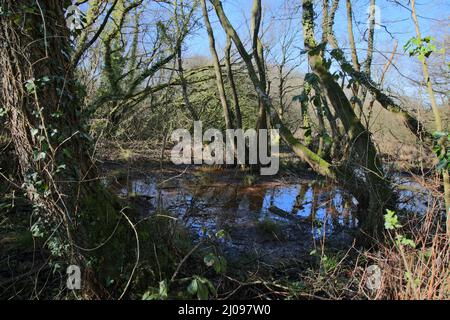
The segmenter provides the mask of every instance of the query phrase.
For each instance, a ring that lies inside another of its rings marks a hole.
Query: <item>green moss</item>
[[[0,244],[4,253],[14,251],[20,251],[33,250],[33,238],[31,232],[28,230],[24,230],[20,231],[2,234],[2,238]]]
[[[136,244],[133,231],[130,225],[121,212],[122,211],[133,220],[134,210],[123,210],[125,206],[118,201],[115,197],[104,189],[100,189],[84,196],[81,208],[81,217],[80,221],[83,221],[82,231],[86,233],[82,239],[86,239],[81,246],[85,247],[87,260],[90,265],[96,270],[98,279],[103,285],[107,286],[113,283],[119,283],[120,277],[126,277],[126,270],[135,258],[135,252]],[[112,282],[111,279],[117,279]]]
[[[284,240],[284,236],[280,227],[277,223],[269,219],[264,219],[264,220],[258,222],[258,228],[262,235],[269,238],[269,239],[276,240]]]
[[[243,179],[245,181],[243,181],[246,186],[250,186],[254,185],[257,179],[257,176],[252,174],[248,174],[246,175],[245,175]]]

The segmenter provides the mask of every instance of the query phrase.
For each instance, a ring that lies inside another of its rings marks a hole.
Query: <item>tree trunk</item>
[[[205,0],[201,0],[202,4],[202,9],[204,20],[206,27],[208,35],[211,54],[212,55],[215,72],[216,77],[216,81],[220,99],[223,109],[225,124],[227,129],[233,129],[232,117],[230,108],[225,94],[225,90],[221,68],[219,58],[215,46],[215,41],[214,37],[213,30],[210,23],[207,10],[206,2]]]
[[[4,14],[0,16],[0,37],[3,43],[0,47],[1,103],[7,111],[7,117],[14,147],[19,163],[21,176],[26,193],[34,208],[32,213],[44,221],[49,241],[53,239],[62,246],[60,252],[54,253],[65,257],[68,263],[79,264],[86,279],[83,293],[95,294],[101,291],[103,280],[118,275],[125,259],[125,233],[121,226],[117,228],[114,239],[95,250],[86,250],[96,247],[110,235],[122,217],[119,201],[106,191],[98,179],[96,167],[90,155],[91,141],[83,131],[80,119],[81,113],[70,55],[69,34],[64,17],[64,4],[71,5],[70,1],[49,0],[44,2],[6,0],[1,3]],[[95,261],[89,268],[86,263],[91,256]],[[121,241],[113,240],[122,235]],[[96,276],[92,276],[94,267]]]
[[[375,15],[376,5],[376,0],[370,0],[369,24],[368,33],[367,55],[364,67],[364,71],[367,76],[371,79],[373,57],[374,49],[375,27],[376,19]],[[363,110],[362,107],[364,106],[368,91],[367,87],[362,87],[359,99],[361,104],[361,119]]]
[[[199,117],[195,109],[190,102],[187,86],[187,82],[184,76],[184,72],[182,60],[182,51],[181,46],[180,46],[177,51],[177,59],[178,71],[178,75],[180,79],[182,91],[183,100],[186,108],[187,108],[190,113],[192,118],[194,121],[198,121]]]
[[[443,129],[441,116],[440,111],[437,104],[434,92],[430,77],[428,65],[427,60],[423,58],[422,63],[422,69],[424,78],[427,86],[428,94],[430,99],[433,112],[434,116],[435,126],[437,131],[442,131]],[[443,168],[444,199],[447,218],[447,233],[450,237],[450,176],[447,168]],[[421,41],[421,35],[420,26],[417,17],[415,5],[415,0],[411,0],[411,7],[412,17],[414,22],[416,33],[417,38]],[[439,141],[440,146],[444,150],[446,150],[447,138],[445,134]]]
[[[357,71],[346,59],[342,50],[340,49],[333,31],[334,19],[334,13],[332,13],[329,18],[328,37],[328,41],[333,49],[332,54],[334,58],[341,66],[346,68],[348,75],[361,84],[380,104],[383,108],[399,116],[404,122],[404,123],[411,133],[421,140],[432,141],[432,136],[426,129],[423,123],[417,120],[414,116],[397,104],[395,102],[389,95],[385,94],[371,78],[370,75]],[[332,12],[335,12],[338,6],[339,0],[334,0],[332,7]]]
[[[360,64],[358,58],[357,50],[356,48],[353,30],[353,14],[351,0],[346,0],[347,18],[347,29],[349,37],[350,46],[351,52],[352,62],[356,71],[360,72]],[[358,97],[359,86],[356,82],[352,86],[352,92],[354,97]],[[356,111],[357,102],[352,100],[351,104],[353,109]],[[362,114],[363,103],[360,103],[359,106]]]
[[[369,202],[360,204],[363,208],[367,206],[367,212],[360,216],[361,226],[365,231],[375,235],[382,231],[383,223],[383,216],[385,208],[394,209],[395,205],[393,194],[389,182],[384,176],[381,163],[374,145],[371,139],[370,134],[363,126],[357,117],[343,90],[335,81],[333,77],[326,68],[322,57],[317,49],[317,45],[314,36],[314,12],[312,0],[303,0],[303,28],[305,47],[308,51],[309,63],[315,74],[319,77],[321,85],[329,100],[345,128],[350,139],[351,151],[348,157],[349,162],[354,160],[357,164],[356,169],[362,171],[366,178],[369,197]]]
[[[225,51],[225,59],[227,71],[227,75],[229,80],[232,93],[235,110],[236,116],[236,128],[238,129],[242,128],[242,116],[240,107],[238,94],[235,82],[232,68],[231,57],[231,49],[232,43],[231,38],[227,35],[227,39]]]
[[[333,166],[301,143],[281,121],[277,113],[273,108],[270,99],[263,90],[252,61],[237,33],[226,16],[220,0],[211,0],[221,23],[225,31],[233,40],[246,65],[249,76],[270,117],[273,128],[278,128],[281,136],[292,150],[303,160],[307,162],[316,172],[342,184],[346,188],[350,190],[360,203],[361,211],[359,216],[362,230],[371,236],[377,236],[383,227],[382,220],[384,208],[393,208],[393,197],[388,183],[383,179],[383,175],[377,176],[380,172],[378,159],[368,133],[360,130],[362,126],[358,120],[355,124],[356,116],[342,90],[334,81],[330,82],[325,78],[325,83],[337,86],[337,96],[330,96],[330,100],[347,101],[338,114],[342,121],[346,123],[346,129],[351,132],[356,144],[361,166],[360,170],[366,167],[370,170],[364,170],[366,177],[365,181],[361,180],[356,172],[351,172],[346,165],[338,167]],[[304,11],[307,31],[308,41],[315,40],[308,35],[314,29],[311,28],[313,13],[311,1],[304,1]],[[315,48],[315,42],[311,43],[306,43],[307,47],[312,44]],[[363,188],[367,182],[369,187]],[[364,152],[361,150],[364,144]],[[369,149],[366,153],[365,148]],[[371,172],[374,168],[376,171]],[[361,159],[365,159],[364,163]]]
[[[266,76],[264,58],[264,52],[262,43],[259,36],[260,27],[262,16],[261,0],[254,0],[252,9],[251,20],[252,43],[253,55],[257,68],[259,77],[259,82],[263,91],[267,94]],[[263,102],[259,98],[259,109],[258,118],[256,126],[256,130],[263,129],[267,129],[267,114],[266,109]]]

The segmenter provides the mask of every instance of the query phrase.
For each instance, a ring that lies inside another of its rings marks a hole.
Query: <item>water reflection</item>
[[[295,255],[308,256],[318,238],[326,237],[329,244],[348,246],[353,240],[350,229],[357,227],[357,220],[352,213],[356,212],[356,200],[340,188],[322,181],[310,180],[303,180],[299,183],[287,183],[265,180],[249,185],[245,184],[246,176],[234,176],[233,172],[215,173],[195,173],[165,180],[152,175],[136,178],[116,178],[117,183],[111,183],[121,196],[137,196],[145,202],[144,214],[151,215],[160,210],[177,218],[180,223],[188,228],[199,237],[214,234],[220,230],[225,230],[226,237],[220,240],[225,251],[231,252],[231,256],[241,256],[256,252],[262,256],[271,257],[271,262],[284,258],[289,259]],[[421,192],[420,196],[413,190],[400,191],[401,208],[417,210],[423,212],[427,205],[427,192]],[[399,178],[397,183],[410,187],[416,187],[409,180]]]
[[[351,214],[355,206],[354,199],[335,186],[316,181],[311,181],[298,184],[283,184],[271,182],[263,182],[250,186],[234,181],[229,181],[225,176],[202,176],[198,178],[194,178],[174,180],[158,184],[154,176],[142,179],[130,179],[120,191],[122,195],[135,195],[147,198],[153,211],[166,209],[200,234],[204,233],[204,228],[213,232],[224,229],[233,231],[238,238],[242,232],[256,232],[259,224],[265,221],[270,221],[278,224],[283,228],[288,228],[301,224],[307,226],[311,234],[318,237],[331,233],[344,227],[355,227],[357,223],[356,219]]]

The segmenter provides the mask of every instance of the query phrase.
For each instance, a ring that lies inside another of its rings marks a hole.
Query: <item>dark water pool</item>
[[[221,241],[226,250],[237,250],[241,252],[255,251],[260,254],[281,257],[304,253],[312,248],[314,241],[320,238],[340,236],[358,225],[357,220],[352,214],[355,210],[356,203],[353,198],[337,187],[321,181],[303,180],[295,183],[283,181],[253,181],[249,183],[246,176],[232,177],[223,173],[202,173],[182,177],[163,179],[151,175],[122,179],[126,181],[118,181],[120,186],[118,193],[123,196],[141,197],[148,203],[148,210],[145,214],[154,214],[160,212],[168,213],[189,229],[197,238],[208,237],[223,229],[225,236]]]

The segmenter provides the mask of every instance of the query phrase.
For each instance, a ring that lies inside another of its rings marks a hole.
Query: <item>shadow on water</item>
[[[263,181],[248,185],[244,182],[245,178],[234,179],[222,172],[194,174],[159,182],[156,176],[149,175],[144,177],[126,179],[118,182],[120,186],[118,191],[120,195],[144,198],[149,205],[149,210],[146,214],[152,214],[163,210],[177,218],[179,222],[188,227],[197,238],[208,237],[215,234],[220,230],[225,231],[225,237],[220,241],[224,250],[233,253],[243,253],[251,251],[260,255],[277,259],[282,257],[288,258],[309,253],[315,240],[324,237],[341,241],[346,237],[346,242],[350,241],[346,232],[357,226],[357,221],[352,215],[356,204],[354,199],[336,186],[327,184],[323,181],[303,180],[299,183],[289,183],[277,181]]]

